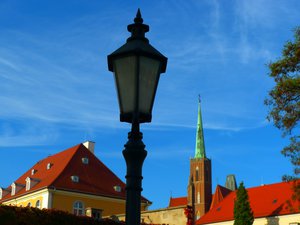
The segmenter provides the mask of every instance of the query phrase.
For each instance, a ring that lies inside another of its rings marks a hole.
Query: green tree
[[[247,190],[245,188],[243,182],[241,182],[238,189],[236,194],[236,198],[234,204],[234,225],[252,225],[254,220],[254,218],[252,210],[250,206]]]
[[[289,158],[294,168],[294,172],[293,176],[284,176],[285,181],[286,180],[297,177],[300,173],[300,138],[299,131],[300,107],[300,27],[295,29],[294,41],[288,41],[284,46],[281,58],[276,61],[269,64],[270,71],[269,75],[275,82],[275,86],[269,93],[269,97],[265,100],[265,104],[269,107],[270,110],[267,118],[273,121],[275,126],[281,130],[284,137],[289,136],[290,140],[290,144],[281,151],[283,155]]]

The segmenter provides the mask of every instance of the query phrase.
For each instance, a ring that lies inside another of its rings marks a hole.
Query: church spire
[[[197,126],[196,141],[195,154],[195,158],[206,158],[205,147],[204,141],[203,128],[202,121],[201,108],[200,104],[201,104],[200,94],[199,96],[198,109],[198,117]]]

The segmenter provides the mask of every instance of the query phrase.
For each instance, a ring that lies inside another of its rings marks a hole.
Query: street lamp
[[[126,225],[140,225],[141,200],[142,182],[142,166],[147,154],[144,143],[142,141],[142,134],[140,131],[140,123],[152,122],[152,109],[160,74],[166,72],[167,58],[149,44],[149,40],[145,37],[145,33],[149,31],[149,26],[143,23],[139,8],[133,23],[127,26],[127,30],[131,33],[131,37],[128,38],[125,44],[108,56],[108,70],[114,73],[115,82],[117,90],[120,112],[120,122],[127,122],[132,124],[131,130],[128,134],[128,141],[125,145],[123,152],[127,167],[126,184]]]

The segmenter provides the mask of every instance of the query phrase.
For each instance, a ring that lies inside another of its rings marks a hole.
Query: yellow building
[[[79,215],[86,215],[98,218],[111,215],[120,214],[125,212],[125,184],[108,168],[94,155],[94,142],[85,142],[53,155],[39,161],[19,178],[15,181],[7,188],[0,188],[0,204],[22,206],[29,206],[41,208],[53,208],[70,212]],[[142,197],[141,206],[142,210],[146,210],[151,203],[146,199]]]

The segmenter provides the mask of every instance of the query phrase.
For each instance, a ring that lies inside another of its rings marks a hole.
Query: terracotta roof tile
[[[210,208],[211,210],[214,207],[223,200],[226,196],[232,192],[233,191],[229,189],[220,185],[217,185],[216,190],[213,196],[212,197],[212,202]]]
[[[188,204],[187,197],[183,197],[173,198],[172,197],[170,198],[169,207],[187,206],[186,205]]]
[[[300,201],[292,201],[291,197],[293,193],[292,189],[294,182],[283,182],[279,183],[256,187],[250,188],[247,189],[249,197],[250,205],[253,211],[255,218],[271,216],[278,215],[283,215],[295,213],[300,213]],[[233,220],[233,215],[234,201],[236,197],[236,192],[232,192],[226,197],[218,204],[196,222],[196,224],[206,224]],[[286,201],[291,200],[291,205],[294,210],[293,212]],[[300,182],[298,179],[298,183]]]
[[[25,179],[29,177],[40,181],[27,192],[24,187],[13,196],[9,194],[3,197],[0,201],[1,202],[39,190],[45,188],[55,188],[58,190],[64,190],[111,197],[125,199],[125,184],[91,152],[82,144],[80,144],[48,157],[38,162],[19,178],[14,183],[26,184]],[[79,176],[79,182],[73,182],[70,176]],[[81,158],[88,158],[88,164],[83,163]],[[142,197],[142,202],[149,202],[146,198]],[[49,162],[52,165],[50,169],[46,169]],[[120,191],[116,191],[115,186],[121,187]],[[35,174],[30,173],[33,169],[35,170]]]

